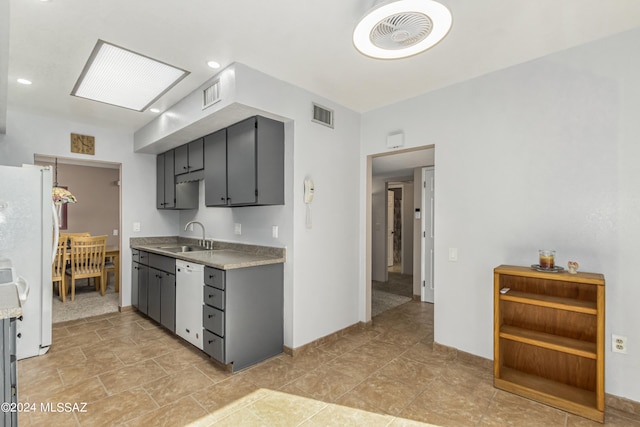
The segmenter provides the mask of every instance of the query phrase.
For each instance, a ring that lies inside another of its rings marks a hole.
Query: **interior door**
[[[422,222],[421,226],[422,230],[422,253],[423,257],[421,271],[421,278],[422,282],[421,291],[421,301],[434,303],[434,210],[434,167],[422,168],[422,204],[421,208],[422,214]]]

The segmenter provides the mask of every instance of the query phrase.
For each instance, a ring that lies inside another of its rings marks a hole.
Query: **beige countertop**
[[[184,252],[175,253],[161,248],[174,244],[194,245],[198,243],[197,239],[170,236],[163,237],[131,238],[130,243],[131,248],[159,254],[216,268],[226,270],[271,264],[284,263],[286,259],[286,250],[282,248],[213,241],[213,250]]]
[[[0,287],[0,319],[7,319],[22,316],[22,311],[17,289],[15,285],[4,285]]]

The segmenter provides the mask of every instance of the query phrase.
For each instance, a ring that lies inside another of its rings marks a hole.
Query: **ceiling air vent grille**
[[[203,105],[202,110],[220,101],[220,81],[218,80],[207,88],[203,90]]]
[[[317,104],[313,103],[313,116],[312,121],[329,127],[334,129],[334,111],[321,106]]]

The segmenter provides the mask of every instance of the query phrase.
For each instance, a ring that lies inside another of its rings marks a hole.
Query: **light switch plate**
[[[454,261],[454,262],[458,260],[458,252],[457,248],[449,248],[449,258],[448,256],[449,261]]]
[[[141,230],[141,224],[138,222],[134,222],[133,225],[133,231],[136,232],[140,232]]]

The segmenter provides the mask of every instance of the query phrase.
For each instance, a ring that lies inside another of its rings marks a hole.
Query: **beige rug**
[[[114,312],[118,312],[119,300],[119,294],[115,292],[113,283],[109,283],[106,289],[105,296],[101,296],[99,291],[95,291],[93,286],[87,286],[85,280],[80,280],[76,286],[76,291],[75,300],[72,302],[70,298],[70,292],[67,296],[66,301],[64,304],[54,290],[52,305],[52,323],[57,323]]]
[[[374,289],[372,289],[372,295],[371,312],[372,318],[379,314],[392,308],[396,307],[400,305],[408,302],[413,299],[408,297]]]
[[[212,425],[233,427],[240,426],[280,426],[284,425],[299,426],[374,426],[405,427],[437,427],[433,425],[387,415],[378,414],[303,397],[267,389],[258,390],[194,422],[189,426],[208,426]]]

